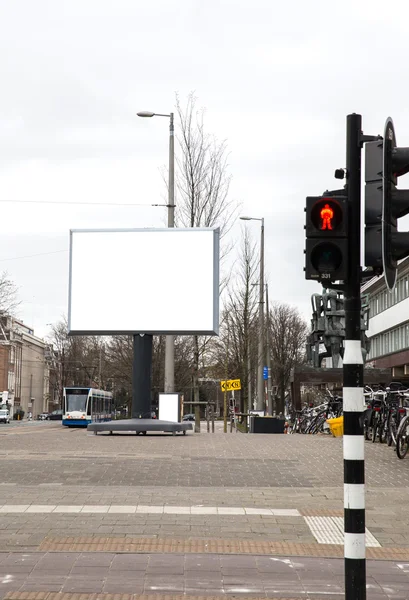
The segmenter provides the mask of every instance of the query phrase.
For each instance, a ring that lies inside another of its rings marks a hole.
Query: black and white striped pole
[[[361,278],[360,256],[361,252],[361,151],[364,138],[361,131],[361,115],[353,114],[347,116],[347,153],[346,157],[347,177],[348,219],[348,278],[344,285],[345,307],[345,339],[343,363],[343,401],[344,423],[343,451],[344,461],[344,550],[345,572],[345,600],[366,600],[365,520],[364,451],[363,413],[364,409],[363,382],[363,360],[361,346],[361,298],[360,294]]]

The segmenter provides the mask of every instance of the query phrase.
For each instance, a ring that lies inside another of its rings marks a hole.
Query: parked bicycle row
[[[385,443],[389,446],[393,446],[397,454],[398,458],[403,459],[406,455],[409,449],[409,389],[401,384],[394,383],[387,387],[375,389],[366,386],[364,393],[367,405],[367,409],[364,415],[364,433],[365,439],[374,442]]]
[[[306,406],[300,411],[295,411],[290,420],[289,433],[293,434],[298,433],[310,434],[325,433],[330,433],[330,429],[327,420],[342,416],[342,396],[334,396],[329,392],[328,396],[319,406]]]
[[[364,435],[365,439],[374,442],[385,443],[395,449],[398,458],[403,459],[409,451],[409,389],[400,383],[394,382],[385,387],[379,386],[375,388],[366,386],[364,390],[364,396],[367,408],[363,414]],[[342,396],[333,396],[328,390],[328,395],[319,406],[304,406],[302,410],[294,412],[290,420],[289,433],[302,433],[307,434],[330,433],[330,428],[327,421],[341,417],[343,413]]]

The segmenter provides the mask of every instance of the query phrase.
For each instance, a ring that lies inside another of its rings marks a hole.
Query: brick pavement
[[[105,594],[168,594],[168,599],[183,594],[194,596],[201,595],[205,597],[228,595],[244,597],[308,598],[315,599],[325,596],[328,600],[339,599],[343,596],[343,560],[302,557],[295,558],[285,557],[193,554],[153,554],[75,553],[63,554],[36,553],[32,554],[0,554],[0,567],[4,576],[0,580],[0,594],[11,600],[47,600],[47,596],[34,593],[45,592],[57,592],[61,594],[78,594],[74,596],[63,596],[64,600],[102,600]],[[390,561],[368,561],[367,574],[368,600],[392,598],[396,600],[407,598],[409,591],[409,565]],[[48,600],[56,600],[59,596],[49,596]],[[31,592],[30,596],[23,592]]]
[[[342,440],[321,436],[270,436],[221,433],[180,436],[148,435],[93,436],[82,430],[68,430],[53,422],[31,428],[0,429],[0,505],[23,505],[83,506],[106,507],[104,514],[62,513],[0,513],[0,551],[7,552],[57,556],[78,551],[101,555],[127,552],[129,556],[135,552],[169,556],[174,555],[221,554],[242,555],[249,560],[254,554],[275,556],[342,556],[342,546],[319,544],[303,516],[342,516]],[[389,558],[397,561],[409,561],[409,462],[398,460],[391,449],[377,444],[367,444],[367,526],[382,547],[368,549],[368,555],[379,560]],[[258,515],[189,514],[145,513],[115,514],[107,512],[110,505],[159,507],[225,507],[283,509],[298,509],[300,516]],[[0,589],[1,594],[10,583],[1,583],[6,574],[0,564]]]

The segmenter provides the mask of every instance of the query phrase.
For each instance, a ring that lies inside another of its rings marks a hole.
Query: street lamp
[[[259,339],[258,362],[257,398],[257,410],[265,410],[264,391],[263,367],[264,365],[264,313],[263,309],[264,299],[264,218],[258,218],[246,216],[241,216],[240,219],[248,221],[253,220],[261,222],[260,260],[259,294]]]
[[[174,227],[174,211],[175,207],[174,200],[174,113],[167,114],[163,114],[146,111],[139,111],[136,116],[150,118],[156,116],[170,118],[169,137],[169,170],[168,193],[168,227]],[[165,372],[164,389],[165,393],[170,393],[174,392],[174,336],[167,335],[165,343]],[[167,310],[172,310],[168,302]]]
[[[266,353],[267,361],[266,359],[267,373],[267,398],[268,414],[271,416],[275,416],[276,410],[275,401],[273,408],[272,387],[271,367],[270,344],[270,315],[269,304],[268,287],[268,283],[265,284],[266,292],[266,333],[267,331],[266,340]]]

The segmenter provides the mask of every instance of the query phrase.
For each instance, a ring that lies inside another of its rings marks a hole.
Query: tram
[[[113,393],[88,387],[66,387],[63,391],[63,410],[62,425],[70,427],[85,427],[92,422],[102,422],[112,420],[113,409]]]

